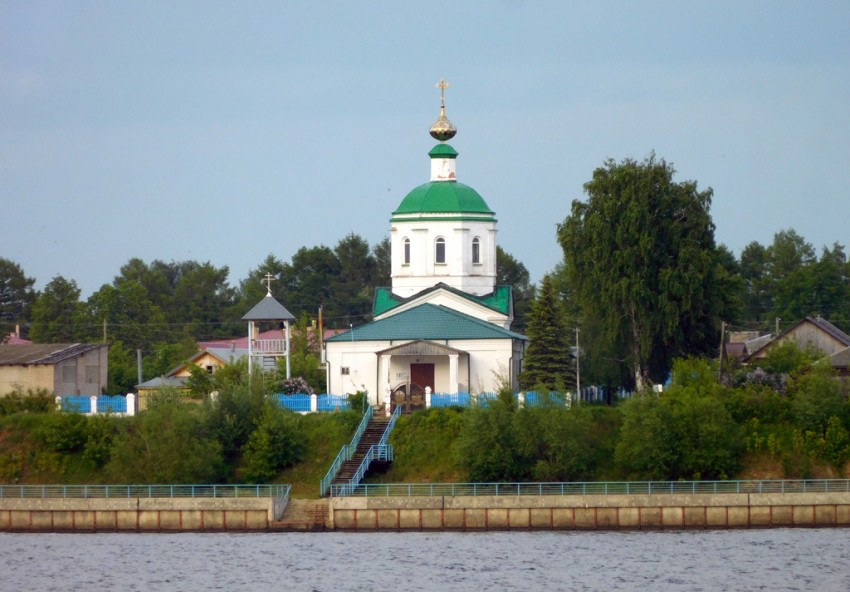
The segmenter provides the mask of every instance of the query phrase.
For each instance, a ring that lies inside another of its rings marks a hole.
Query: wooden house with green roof
[[[377,289],[373,302],[373,321],[328,339],[324,347],[329,391],[337,394],[367,391],[372,405],[403,405],[406,410],[424,406],[424,390],[435,392],[495,392],[505,380],[516,389],[527,337],[511,331],[513,304],[511,286],[496,286],[496,216],[476,189],[457,182],[456,167],[457,151],[447,143],[457,132],[445,115],[444,96],[440,116],[431,128],[431,135],[441,142],[430,151],[431,181],[411,190],[392,214],[390,233],[392,286]]]

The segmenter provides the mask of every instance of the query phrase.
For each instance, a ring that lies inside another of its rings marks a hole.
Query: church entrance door
[[[393,411],[398,406],[402,406],[402,413],[408,413],[426,407],[425,392],[425,387],[430,386],[433,390],[434,378],[434,364],[426,364],[412,363],[410,366],[410,381],[400,385],[393,390],[391,395],[392,407]]]
[[[435,364],[411,363],[410,368],[411,383],[419,385],[424,390],[425,387],[430,387],[433,393],[434,388]]]

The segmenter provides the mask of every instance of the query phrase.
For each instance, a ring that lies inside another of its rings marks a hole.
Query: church
[[[514,315],[511,286],[496,286],[496,214],[476,190],[457,181],[457,152],[448,142],[458,132],[445,113],[445,81],[440,81],[441,111],[429,134],[440,142],[430,150],[430,181],[409,191],[390,218],[391,287],[377,288],[373,303],[373,321],[327,339],[325,349],[328,392],[339,394],[366,391],[372,405],[401,405],[406,412],[425,406],[425,390],[435,393],[493,393],[506,384],[516,389],[527,337],[509,330]]]

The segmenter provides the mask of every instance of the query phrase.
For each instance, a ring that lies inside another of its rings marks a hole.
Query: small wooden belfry
[[[249,323],[248,355],[249,375],[252,375],[255,365],[265,371],[274,370],[277,366],[277,360],[284,356],[286,360],[286,378],[290,379],[290,324],[295,318],[285,307],[272,296],[270,285],[274,278],[271,274],[267,274],[264,279],[267,289],[267,295],[241,318]],[[280,338],[268,338],[260,339],[259,323],[277,323],[281,331]]]

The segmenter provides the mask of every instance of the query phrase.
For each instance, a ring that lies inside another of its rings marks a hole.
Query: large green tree
[[[282,276],[283,292],[281,300],[290,312],[297,317],[303,312],[314,315],[319,305],[325,306],[325,318],[330,320],[338,315],[338,309],[332,302],[332,287],[334,280],[339,273],[339,262],[332,249],[323,245],[309,248],[301,247],[293,256],[290,262],[284,265]]]
[[[33,307],[33,319],[30,334],[32,340],[43,343],[54,343],[71,342],[77,340],[87,329],[83,305],[80,301],[80,291],[74,280],[68,280],[61,276],[55,276],[45,287],[44,291],[40,294]]]
[[[4,258],[0,258],[0,341],[14,328],[15,324],[22,324],[29,321],[32,307],[37,295],[33,287],[35,282],[34,278],[27,277],[19,264]]]
[[[744,321],[767,330],[773,329],[778,318],[785,327],[806,316],[822,316],[845,330],[850,330],[850,270],[842,244],[834,243],[831,248],[824,247],[819,260],[812,245],[791,228],[776,233],[771,244],[766,247],[752,241],[742,252],[740,266],[743,283]]]
[[[386,237],[372,247],[372,255],[375,261],[375,268],[374,272],[375,286],[389,286],[391,283],[391,246],[389,237]]]
[[[512,287],[514,305],[514,319],[512,329],[523,332],[527,324],[528,313],[535,296],[535,287],[530,280],[530,275],[525,265],[499,246],[497,247],[496,285],[507,285]]]
[[[530,340],[523,361],[523,370],[519,377],[520,387],[524,389],[542,388],[551,391],[563,391],[575,385],[576,381],[574,362],[570,357],[571,338],[572,332],[568,330],[565,320],[551,277],[547,275],[543,278],[538,296],[532,303],[528,321],[527,332]]]
[[[266,280],[267,276],[271,276],[271,290],[273,294],[282,294],[283,290],[280,280],[284,272],[285,263],[270,253],[262,263],[255,268],[250,270],[247,277],[240,282],[238,311],[238,319],[265,297],[267,293],[267,287]],[[288,305],[284,302],[284,306]]]
[[[674,356],[711,353],[717,348],[725,299],[718,281],[720,262],[714,239],[714,226],[709,212],[712,190],[698,191],[695,181],[675,182],[673,167],[653,154],[641,163],[628,158],[620,163],[610,160],[594,171],[592,180],[584,185],[588,201],[573,200],[571,213],[558,228],[558,240],[564,251],[567,274],[581,308],[599,320],[602,333],[607,342],[616,345],[631,371],[637,389],[643,390],[650,380],[660,381],[665,378]]]
[[[340,322],[345,325],[362,323],[371,313],[372,296],[375,288],[375,271],[376,263],[367,241],[354,233],[350,233],[338,242],[334,250],[338,263],[339,271],[332,284],[335,305],[339,308],[338,314]]]

